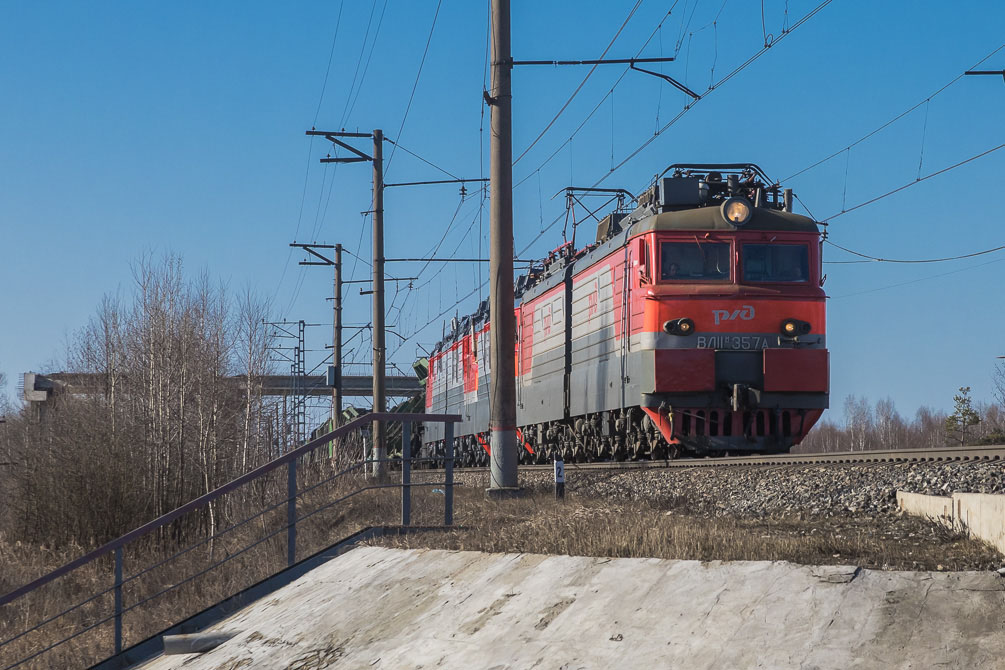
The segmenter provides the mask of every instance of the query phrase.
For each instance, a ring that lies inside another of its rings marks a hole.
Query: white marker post
[[[555,459],[554,464],[555,492],[556,499],[564,499],[565,484],[564,463],[561,459]]]

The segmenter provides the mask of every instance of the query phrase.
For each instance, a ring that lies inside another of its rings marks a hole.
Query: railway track
[[[583,470],[617,470],[760,466],[780,466],[826,464],[931,462],[970,461],[1005,461],[1005,445],[984,446],[950,447],[935,449],[884,450],[819,454],[787,454],[683,459],[668,461],[637,461],[585,463],[581,464],[569,463],[566,469]],[[537,465],[521,465],[519,470],[526,471],[552,470],[552,464]],[[488,470],[484,467],[474,468],[455,468],[455,472],[478,472]]]

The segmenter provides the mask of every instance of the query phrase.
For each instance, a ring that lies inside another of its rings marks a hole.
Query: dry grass
[[[703,560],[782,560],[805,564],[853,564],[869,568],[915,570],[978,570],[1001,566],[1002,556],[992,548],[926,521],[910,517],[784,518],[713,518],[694,516],[679,508],[619,503],[572,496],[562,503],[540,490],[523,498],[499,502],[485,501],[480,490],[460,489],[455,520],[459,527],[447,533],[402,536],[375,541],[383,546],[616,557],[646,557]]]

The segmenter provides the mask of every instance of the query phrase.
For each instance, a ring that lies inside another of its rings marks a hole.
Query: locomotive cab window
[[[730,244],[722,242],[696,241],[690,242],[663,242],[660,246],[660,278],[664,281],[682,280],[687,281],[721,281],[730,279]]]
[[[808,246],[801,244],[744,244],[742,249],[743,259],[743,280],[750,282],[807,282],[809,278],[809,269]]]

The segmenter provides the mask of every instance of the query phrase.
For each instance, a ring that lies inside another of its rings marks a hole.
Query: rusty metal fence
[[[362,527],[389,524],[397,516],[404,528],[415,523],[414,491],[426,490],[420,521],[426,526],[453,525],[453,429],[459,415],[367,414],[278,458],[0,597],[0,670],[31,667],[63,667],[96,663],[204,608],[228,598],[252,583],[271,577]],[[367,476],[366,468],[377,461],[367,460],[359,444],[374,420],[401,424],[402,458],[387,459],[391,470],[384,482]],[[421,422],[445,423],[445,453],[431,465],[442,466],[442,480],[415,482],[412,476],[413,466],[433,460],[413,458],[412,427]],[[341,468],[336,457],[348,451],[355,452]],[[442,524],[434,516],[442,495]],[[400,502],[395,495],[390,489],[400,489]],[[230,563],[230,572],[218,569]]]

